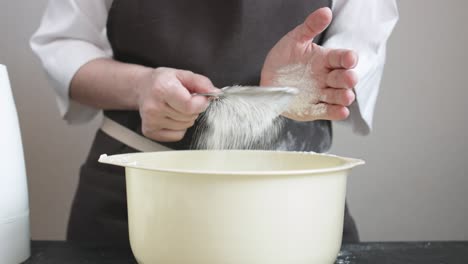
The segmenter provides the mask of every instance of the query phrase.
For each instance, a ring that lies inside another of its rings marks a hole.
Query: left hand
[[[349,114],[348,106],[356,99],[353,90],[359,79],[353,69],[357,65],[358,57],[354,51],[341,49],[327,49],[313,43],[313,38],[323,32],[330,25],[332,18],[332,14],[330,8],[321,8],[308,16],[305,21],[287,34],[272,48],[266,58],[261,74],[260,86],[298,86],[303,85],[311,87],[295,87],[300,89],[300,93],[294,103],[298,104],[297,100],[307,100],[305,108],[299,112],[292,110],[298,107],[291,105],[288,111],[282,115],[298,121],[311,121],[320,119],[331,120],[342,120],[347,118]],[[285,66],[292,66],[300,72],[284,72]],[[296,74],[296,81],[298,76],[303,81],[295,82],[289,75],[285,78],[284,74]],[[309,79],[305,83],[303,79]]]

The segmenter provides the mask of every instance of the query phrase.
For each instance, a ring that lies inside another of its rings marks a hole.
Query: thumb
[[[191,93],[204,93],[217,92],[218,90],[212,83],[210,79],[202,75],[198,74],[188,71],[178,71],[177,76],[182,85]]]
[[[302,42],[306,42],[310,41],[325,30],[331,22],[332,18],[332,13],[329,7],[325,7],[317,10],[310,14],[302,24],[298,26],[293,30],[290,33],[295,40]]]
[[[209,78],[199,74],[196,74],[190,71],[177,71],[177,77],[182,85],[191,93],[207,93],[220,92],[212,83]],[[205,111],[209,105],[210,101],[209,97],[201,96],[194,96],[185,104],[182,111],[186,113],[200,113]]]

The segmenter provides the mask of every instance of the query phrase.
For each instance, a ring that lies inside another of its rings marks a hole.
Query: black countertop
[[[468,264],[468,241],[466,242],[400,242],[347,244],[343,245],[342,249],[335,264],[371,264],[462,264]],[[130,249],[110,245],[94,244],[74,243],[59,241],[33,241],[31,258],[23,264],[84,264],[136,264]]]

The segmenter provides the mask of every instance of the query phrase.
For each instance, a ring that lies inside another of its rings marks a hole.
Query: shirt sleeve
[[[386,51],[386,44],[389,37],[395,26],[399,16],[397,7],[396,0],[374,0],[370,1],[350,0],[335,0],[332,7],[334,18],[326,33],[324,41],[324,47],[331,48],[343,48],[355,50],[359,55],[359,61],[355,70],[359,77],[359,82],[355,88],[356,100],[350,107],[350,117],[342,122],[351,126],[354,133],[361,135],[365,135],[369,134],[372,128],[373,115],[384,67]]]
[[[39,27],[30,40],[30,44],[33,51],[39,58],[55,90],[57,102],[61,115],[67,122],[72,124],[83,123],[93,119],[100,110],[86,106],[74,101],[69,98],[69,91],[71,80],[81,66],[94,59],[112,57],[112,51],[106,33],[106,25],[108,12],[112,1],[106,0],[49,0],[48,4]]]

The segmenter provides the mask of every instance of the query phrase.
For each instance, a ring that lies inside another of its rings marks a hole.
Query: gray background
[[[468,96],[467,78],[468,44],[468,32],[465,19],[468,2],[460,0],[437,1],[413,0],[399,2],[400,20],[389,42],[387,65],[376,110],[373,134],[367,137],[352,136],[349,129],[340,125],[335,126],[335,144],[331,153],[363,158],[368,164],[353,171],[349,181],[349,201],[351,210],[357,221],[363,240],[371,241],[404,240],[468,240],[468,144],[464,136],[468,128],[465,101]],[[76,184],[79,166],[85,157],[99,120],[83,126],[68,126],[59,116],[51,88],[37,60],[29,49],[28,39],[38,25],[47,0],[23,1],[2,1],[0,3],[0,63],[7,65],[12,83],[21,126],[29,180],[32,233],[33,239],[63,239],[71,201]]]

